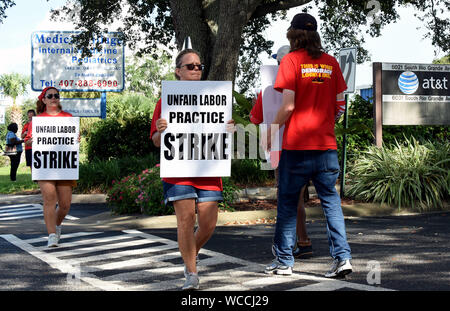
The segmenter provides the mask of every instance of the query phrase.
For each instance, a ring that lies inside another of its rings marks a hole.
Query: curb
[[[74,226],[89,226],[101,229],[136,228],[177,228],[176,215],[157,216],[137,215],[114,215],[109,211],[80,219],[69,225]],[[433,213],[448,212],[450,208],[448,205],[441,211],[429,212],[416,212],[406,209],[399,209],[395,207],[371,203],[359,203],[351,205],[342,205],[343,214],[346,219],[352,218],[367,217],[404,216],[418,215],[426,213]],[[243,211],[231,212],[220,212],[218,216],[217,226],[259,224],[274,223],[277,213],[276,209],[270,210]],[[263,187],[259,188],[250,188],[239,190],[236,202],[244,203],[253,200],[276,199],[276,187]],[[16,204],[37,203],[42,204],[42,198],[40,194],[34,194],[30,195],[0,195],[0,204]],[[80,204],[99,203],[99,204],[106,203],[106,194],[73,194],[72,203]],[[325,219],[322,208],[317,206],[313,207],[306,207],[307,221]],[[309,192],[312,198],[317,196],[314,187],[309,187]]]

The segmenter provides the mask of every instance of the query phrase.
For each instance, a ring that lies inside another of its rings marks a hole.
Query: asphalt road
[[[217,227],[215,233],[200,254],[199,272],[202,290],[230,291],[237,293],[256,291],[266,292],[291,291],[324,291],[331,292],[354,291],[450,291],[450,213],[443,212],[416,216],[408,216],[346,219],[348,239],[352,250],[354,272],[342,280],[329,280],[322,277],[331,264],[324,220],[308,221],[308,231],[313,243],[314,256],[309,259],[297,260],[292,277],[268,276],[262,273],[264,266],[273,260],[270,248],[275,225],[231,226]],[[176,243],[176,229],[127,229],[102,231],[95,227],[83,228],[76,225],[79,219],[108,210],[104,204],[74,204],[69,215],[73,217],[64,228],[60,248],[47,250],[42,215],[28,218],[4,220],[1,215],[11,214],[14,208],[0,208],[0,291],[101,291],[125,290],[144,291],[177,291],[183,283],[183,266]]]

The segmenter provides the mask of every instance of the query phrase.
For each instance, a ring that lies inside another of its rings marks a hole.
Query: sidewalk
[[[111,212],[104,212],[77,220],[75,225],[90,226],[105,230],[107,229],[146,228],[176,228],[176,215],[160,216],[134,215],[112,215]],[[231,212],[220,212],[218,218],[217,226],[274,223],[276,215],[276,209],[272,210],[243,211]],[[365,217],[397,216],[404,215],[416,215],[421,213],[411,211],[406,209],[400,209],[393,207],[383,207],[378,204],[364,203],[349,205],[342,204],[343,213],[346,218]],[[276,188],[268,187],[261,188],[250,188],[239,191],[237,199],[238,202],[247,202],[250,200],[276,199]],[[4,205],[25,204],[42,204],[42,198],[40,194],[32,194],[28,195],[0,195],[0,204]],[[95,203],[106,203],[106,194],[73,194],[72,203],[84,204]],[[323,212],[321,207],[306,207],[307,221],[320,219],[324,219]],[[311,198],[316,196],[314,187],[309,188]]]

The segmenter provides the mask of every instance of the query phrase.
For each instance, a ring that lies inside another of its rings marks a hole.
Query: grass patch
[[[12,194],[33,191],[39,189],[39,185],[31,180],[31,172],[29,167],[27,167],[25,163],[21,163],[18,169],[17,174],[16,181],[13,183],[10,179],[10,166],[0,167],[0,194]]]

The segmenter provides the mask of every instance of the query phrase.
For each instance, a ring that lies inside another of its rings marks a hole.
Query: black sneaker
[[[352,266],[349,259],[340,261],[336,259],[337,260],[334,260],[332,265],[330,269],[324,276],[328,278],[343,277],[348,274],[352,273]]]
[[[312,257],[313,253],[312,249],[312,245],[302,246],[299,244],[297,244],[296,247],[293,252],[293,256],[296,258],[308,258]]]

